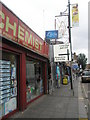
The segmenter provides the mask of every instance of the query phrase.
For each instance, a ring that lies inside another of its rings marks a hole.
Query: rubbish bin
[[[67,76],[64,76],[63,81],[63,85],[67,85],[68,84],[68,80]]]

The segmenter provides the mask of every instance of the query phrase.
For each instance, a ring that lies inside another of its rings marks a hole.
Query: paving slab
[[[81,90],[79,82],[79,80],[74,80],[74,87],[73,85],[74,91],[74,97],[73,94],[73,90],[71,90],[71,88],[70,84],[66,85],[60,85],[62,86],[58,89],[57,87],[54,91],[53,94],[49,95],[49,94],[44,95],[32,103],[27,107],[27,109],[22,112],[19,112],[12,116],[12,118],[87,118],[87,116],[84,106],[84,102],[81,100],[80,99],[82,96]]]

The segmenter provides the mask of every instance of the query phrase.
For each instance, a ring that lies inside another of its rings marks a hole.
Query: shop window
[[[17,66],[17,57],[15,55],[5,52],[3,52],[2,55],[2,59],[0,59],[0,118],[6,115],[11,112],[17,108],[17,70],[16,72]]]
[[[26,90],[27,88],[26,92],[27,90],[26,94],[27,98],[27,102],[28,102],[38,96],[43,93],[43,78],[42,73],[43,75],[42,70],[42,63],[38,62],[40,61],[31,60],[27,60],[26,63],[26,87],[27,85]]]

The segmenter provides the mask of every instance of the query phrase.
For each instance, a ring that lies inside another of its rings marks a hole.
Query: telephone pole
[[[70,13],[70,0],[68,0],[68,23],[69,35],[69,40],[71,53],[71,64],[72,62],[72,49],[71,36],[71,26]],[[71,71],[71,89],[73,89],[72,76],[72,69],[70,69]]]

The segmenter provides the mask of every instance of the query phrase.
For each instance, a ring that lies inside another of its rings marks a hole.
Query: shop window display
[[[2,55],[2,59],[0,59],[0,118],[1,118],[11,112],[17,108],[17,75],[16,71],[17,67],[17,57],[15,55],[5,52],[3,52]]]
[[[28,102],[38,96],[43,93],[43,86],[42,71],[42,64],[40,62],[32,60],[29,61],[28,59],[26,62],[26,84],[27,88],[26,92],[27,90],[26,94],[27,98],[27,102]]]

